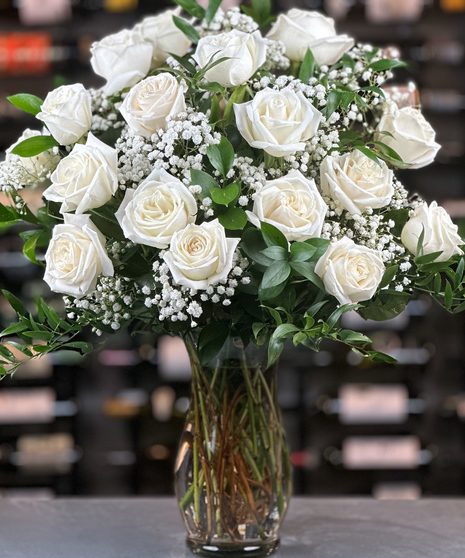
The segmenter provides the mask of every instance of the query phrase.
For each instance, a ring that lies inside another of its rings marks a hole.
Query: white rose
[[[289,241],[301,241],[320,236],[326,213],[327,207],[318,191],[313,179],[305,178],[298,170],[293,170],[287,175],[277,179],[269,181],[255,194],[253,212],[247,211],[248,218],[255,226],[259,227],[261,221],[271,224],[280,230]]]
[[[43,196],[48,200],[61,203],[60,213],[74,211],[79,214],[101,206],[108,202],[118,189],[117,168],[117,151],[96,138],[93,134],[89,133],[86,145],[77,144],[69,155],[61,160],[51,177],[52,185],[44,191]]]
[[[293,61],[302,62],[309,47],[319,66],[336,64],[342,56],[346,52],[354,46],[354,40],[346,35],[336,35],[334,24],[333,20],[315,11],[307,11],[294,8],[285,14],[280,14],[267,36],[270,39],[283,42],[285,46],[285,55]]]
[[[108,82],[103,89],[106,95],[111,95],[123,89],[133,85],[145,77],[150,70],[153,51],[153,45],[144,41],[138,31],[123,30],[115,34],[107,36],[100,41],[93,43],[90,50],[92,55],[91,64],[95,73],[105,78]]]
[[[153,49],[152,60],[152,67],[156,68],[162,66],[171,53],[180,56],[184,56],[191,45],[191,41],[184,34],[174,23],[173,16],[180,16],[181,7],[171,10],[167,10],[156,16],[151,16],[146,18],[139,24],[135,26],[134,31],[140,34],[144,41],[152,44]]]
[[[226,87],[237,86],[241,85],[248,81],[252,76],[264,63],[266,59],[266,42],[258,31],[246,33],[234,30],[229,32],[203,37],[199,42],[193,58],[201,68],[214,61],[224,57],[230,58],[207,71],[205,75],[206,80],[210,82],[217,82]]]
[[[21,176],[17,176],[22,185],[30,185],[40,181],[44,181],[49,172],[53,171],[60,160],[60,155],[54,155],[51,150],[47,150],[37,155],[30,157],[21,157],[10,152],[19,144],[28,138],[42,136],[41,132],[27,128],[16,142],[6,149],[6,155],[4,163],[8,165],[12,164],[18,166],[22,169]]]
[[[182,230],[174,234],[171,241],[170,248],[163,257],[169,268],[176,284],[195,289],[204,290],[210,285],[214,285],[226,278],[233,266],[233,258],[235,250],[240,239],[234,238],[226,238],[225,230],[216,218],[214,221],[205,222],[200,225],[190,224]]]
[[[409,106],[405,107],[399,109],[394,102],[390,102],[385,106],[385,110],[377,127],[377,133],[375,133],[375,139],[384,143],[393,149],[402,158],[403,162],[409,164],[411,168],[420,168],[432,163],[441,146],[435,142],[435,132],[431,126],[426,120],[420,111]],[[389,132],[394,137],[384,134],[380,134],[384,131]]]
[[[136,243],[159,248],[168,248],[174,233],[183,229],[189,224],[195,222],[197,211],[196,201],[185,185],[179,180],[162,169],[156,169],[135,189],[127,189],[124,199],[115,215],[126,237]]]
[[[95,288],[99,275],[114,276],[113,265],[105,250],[105,238],[91,221],[89,215],[80,215],[64,214],[64,224],[57,225],[53,230],[53,235],[45,256],[46,266],[44,279],[50,287],[52,291],[69,295],[80,298],[92,292]]]
[[[290,155],[305,148],[305,142],[316,134],[322,115],[300,91],[296,93],[290,89],[274,90],[270,88],[266,88],[256,94],[252,101],[240,104],[234,104],[237,126],[244,139],[253,147],[264,150],[271,155],[277,157],[282,157]]]
[[[336,297],[340,304],[355,303],[371,299],[375,293],[382,279],[385,269],[384,264],[378,252],[374,250],[361,245],[357,245],[346,236],[330,245],[324,255],[318,260],[315,271],[323,281],[325,289],[328,293]]]
[[[71,85],[64,85],[52,91],[47,95],[39,113],[35,116],[45,124],[53,137],[61,145],[68,145],[76,142],[90,129],[92,120],[91,101],[90,93],[86,90],[82,84],[75,84]]]
[[[403,229],[401,235],[401,239],[404,245],[412,254],[416,254],[417,245],[422,231],[424,231],[423,246],[423,254],[426,255],[436,252],[443,251],[435,260],[437,262],[448,261],[453,256],[457,254],[461,255],[463,252],[459,246],[463,245],[464,241],[458,234],[458,226],[454,225],[448,213],[434,201],[428,206],[426,202],[419,205],[415,208]]]
[[[394,192],[393,181],[393,173],[384,162],[377,163],[358,150],[343,154],[334,154],[325,158],[320,166],[321,189],[326,196],[339,201],[341,206],[351,214],[360,214],[368,208],[382,208],[389,204]]]
[[[162,73],[144,79],[130,90],[120,108],[120,112],[130,127],[136,134],[149,138],[160,129],[166,130],[167,117],[175,115],[186,110],[184,90],[173,75],[168,73]]]

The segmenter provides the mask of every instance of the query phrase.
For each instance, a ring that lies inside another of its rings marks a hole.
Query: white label
[[[344,467],[348,469],[413,469],[419,467],[420,454],[421,446],[418,438],[414,436],[378,436],[376,437],[350,437],[344,440],[342,448],[342,459]]]
[[[408,392],[406,387],[402,385],[349,384],[344,384],[339,391],[339,413],[340,422],[345,424],[366,423],[404,423],[408,416]]]

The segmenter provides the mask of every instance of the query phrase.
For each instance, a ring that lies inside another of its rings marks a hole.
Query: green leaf
[[[370,319],[376,321],[383,321],[391,319],[395,317],[404,311],[409,299],[408,295],[404,293],[398,293],[394,294],[382,291],[377,296],[368,303],[364,303],[366,307],[359,308],[358,313],[365,319]]]
[[[83,354],[90,354],[93,350],[93,346],[91,343],[78,341],[74,342],[75,341],[67,343],[62,347],[65,349],[77,349],[81,350]]]
[[[198,344],[198,351],[200,360],[202,364],[206,364],[212,361],[222,348],[229,334],[229,327],[225,321],[214,321],[211,322],[203,328],[200,334]]]
[[[1,344],[0,345],[0,355],[7,360],[11,362],[15,362],[15,358],[12,352],[5,346]]]
[[[20,233],[22,237],[25,241],[22,252],[26,256],[28,260],[37,265],[44,266],[43,262],[37,260],[35,253],[36,247],[40,244],[40,240],[43,234],[44,230],[37,230],[35,231],[27,231],[24,233]]]
[[[400,237],[402,230],[409,218],[409,213],[408,209],[401,209],[397,210],[393,210],[386,213],[384,217],[384,221],[393,220],[396,225],[390,230],[394,235]]]
[[[184,58],[180,56],[170,52],[169,55],[172,57],[183,67],[192,75],[196,74],[196,67],[190,62]]]
[[[351,130],[344,130],[339,133],[339,137],[341,145],[342,146],[347,145],[361,138],[360,134]]]
[[[211,190],[210,195],[211,199],[217,204],[227,206],[240,195],[240,186],[235,183],[229,185],[223,189],[219,188],[215,188]]]
[[[288,249],[288,242],[286,238],[281,231],[274,226],[270,224],[265,222],[261,222],[260,229],[264,240],[267,246],[280,246],[287,251]]]
[[[324,112],[327,119],[331,116],[338,106],[341,100],[341,92],[335,90],[331,90],[328,95],[327,102]]]
[[[126,240],[122,230],[115,216],[115,209],[105,204],[104,206],[90,210],[91,219],[92,221],[103,235],[110,239],[117,240]]]
[[[18,315],[23,316],[25,312],[24,307],[20,300],[14,295],[10,292],[6,290],[2,290],[3,295],[4,295],[11,307],[15,310]]]
[[[180,6],[188,13],[194,17],[201,20],[205,17],[206,13],[204,9],[194,0],[174,0],[174,2]]]
[[[293,335],[300,330],[294,325],[292,324],[283,324],[278,326],[271,336],[268,351],[268,366],[272,365],[279,357],[281,353],[284,346],[285,339],[293,336]]]
[[[44,101],[40,98],[34,95],[26,94],[17,94],[6,98],[12,104],[21,110],[34,116],[40,112],[42,105]]]
[[[314,57],[312,51],[308,48],[299,71],[299,75],[298,77],[303,83],[308,84],[310,79],[314,76],[315,72],[318,68]]]
[[[315,264],[304,262],[291,262],[291,266],[294,272],[304,277],[310,281],[323,291],[324,291],[324,286],[322,281],[320,277],[314,272]]]
[[[11,223],[17,220],[21,220],[15,208],[9,206],[5,206],[1,204],[0,205],[0,223]]]
[[[227,138],[223,136],[219,144],[213,144],[208,146],[207,151],[207,156],[213,167],[225,178],[232,167],[234,160],[234,150],[231,144]]]
[[[214,94],[212,97],[211,107],[210,120],[210,124],[214,124],[219,120],[221,113],[220,104],[220,100],[217,94]]]
[[[263,288],[260,284],[258,291],[258,298],[263,301],[276,299],[286,288],[286,282],[282,282],[282,283],[274,287],[268,288]]]
[[[200,41],[200,36],[196,29],[185,20],[174,15],[173,16],[173,22],[184,34],[192,43],[196,44]],[[195,68],[193,72],[195,74]]]
[[[327,304],[328,300],[324,300],[324,301],[314,303],[306,312],[304,316],[305,317],[309,316],[310,317],[314,317],[325,304]]]
[[[451,284],[446,279],[446,283],[444,297],[444,305],[447,310],[450,310],[453,300],[453,292]]]
[[[232,230],[242,230],[246,225],[248,221],[247,216],[244,210],[240,208],[236,207],[228,208],[226,212],[218,216],[219,221],[225,229]]]
[[[263,23],[269,18],[271,11],[271,4],[270,0],[252,0],[252,8],[257,15],[259,19],[259,23]]]
[[[280,246],[270,246],[272,247],[268,247],[262,251],[263,254],[269,258],[273,260],[282,260],[287,261],[289,254],[286,249]]]
[[[296,346],[301,343],[302,343],[307,340],[308,336],[305,332],[300,331],[293,336],[293,342],[294,346]]]
[[[458,288],[462,282],[463,277],[464,273],[464,266],[465,262],[463,257],[461,257],[456,269],[454,281],[454,289]]]
[[[263,254],[266,247],[263,237],[260,231],[254,228],[249,228],[244,233],[239,246],[245,254],[249,258],[259,265],[267,267],[271,264],[272,260]]]
[[[342,315],[350,311],[354,310],[358,307],[357,304],[344,304],[335,309],[326,321],[326,325],[327,324],[330,330],[334,328]]]
[[[222,1],[223,0],[209,0],[208,6],[207,8],[205,17],[207,24],[210,24],[214,17]]]
[[[380,166],[381,166],[381,164],[377,156],[374,151],[373,151],[369,148],[362,146],[356,145],[355,148],[361,152]]]
[[[361,333],[350,330],[342,330],[337,334],[343,342],[349,344],[367,344],[372,342],[371,339]]]
[[[378,288],[381,289],[389,285],[393,279],[397,272],[399,267],[398,265],[393,265],[388,267],[385,271],[382,279],[380,283]]]
[[[341,61],[341,62],[344,68],[349,67],[353,70],[355,66],[355,62],[353,58],[346,53],[342,56]]]
[[[144,257],[137,251],[129,257],[119,268],[124,276],[130,278],[137,278],[142,277],[151,271],[151,266],[148,260]]]
[[[223,127],[226,127],[232,123],[234,116],[234,104],[239,104],[243,102],[247,91],[247,84],[238,87],[234,90],[229,99],[226,107],[224,113],[223,118],[220,122]]]
[[[442,251],[439,251],[435,252],[416,257],[414,259],[415,264],[420,266],[426,264],[432,263],[444,252]]]
[[[393,364],[397,363],[396,359],[384,353],[377,351],[366,351],[365,355],[371,360],[375,362],[379,362]]]
[[[191,176],[192,184],[201,186],[202,190],[202,198],[206,197],[210,197],[210,191],[215,188],[219,188],[217,181],[210,175],[206,172],[194,169],[191,169],[190,172]]]
[[[286,261],[280,260],[276,260],[268,267],[264,274],[262,279],[261,286],[264,289],[269,289],[276,286],[280,285],[287,280],[290,274],[291,270],[289,263]]]
[[[372,63],[367,66],[367,69],[371,69],[375,72],[380,72],[400,67],[405,67],[406,63],[399,60],[383,59]]]
[[[292,243],[290,249],[292,260],[294,262],[317,261],[326,251],[329,244],[328,240],[316,238],[317,239],[310,239],[304,242],[296,242]]]
[[[8,344],[18,350],[22,353],[29,357],[33,357],[33,354],[29,349],[28,347],[17,342],[12,341],[8,340]]]
[[[14,148],[10,153],[18,155],[21,157],[31,157],[39,154],[47,150],[59,145],[59,143],[51,136],[34,136],[26,139],[14,147]]]
[[[38,339],[46,341],[50,341],[53,337],[53,333],[46,331],[26,331],[21,334],[29,338]]]
[[[18,323],[14,323],[9,326],[0,333],[0,337],[2,337],[18,333],[20,333],[28,329],[28,326],[25,324],[20,322]]]

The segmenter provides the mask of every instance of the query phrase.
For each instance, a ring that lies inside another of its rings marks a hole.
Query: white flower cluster
[[[118,152],[118,177],[120,188],[124,190],[129,187],[137,186],[155,168],[161,168],[183,181],[187,185],[191,185],[190,170],[194,169],[203,170],[203,159],[209,145],[219,143],[221,137],[219,133],[213,131],[208,121],[208,116],[189,107],[187,112],[181,113],[173,118],[168,118],[166,131],[161,130],[149,139],[134,134],[129,128],[125,127],[116,144],[116,148]]]
[[[235,30],[246,33],[252,33],[258,30],[259,26],[251,17],[245,14],[237,7],[232,7],[225,13],[220,7],[209,25],[204,19],[197,28],[201,36],[209,36],[216,33],[230,32],[230,31]]]
[[[101,276],[95,289],[92,293],[85,297],[80,299],[72,299],[65,296],[64,301],[68,314],[68,319],[74,319],[79,323],[85,324],[91,322],[95,324],[101,323],[104,326],[109,327],[114,331],[120,330],[122,323],[132,320],[133,316],[132,310],[134,303],[142,294],[142,290],[130,279],[119,276],[109,277]],[[93,328],[97,335],[102,335],[102,331],[97,326]],[[93,314],[90,320],[88,313]]]
[[[227,278],[215,285],[208,286],[206,290],[199,291],[191,288],[175,284],[169,268],[162,258],[166,252],[162,251],[158,254],[160,259],[155,261],[153,265],[153,273],[154,286],[145,285],[141,290],[144,297],[144,303],[147,308],[157,308],[159,322],[167,320],[173,322],[190,320],[190,327],[194,328],[198,325],[195,320],[201,317],[204,312],[203,304],[210,303],[227,307],[231,305],[231,298],[234,296],[239,283],[248,284],[251,278],[244,273],[249,265],[249,261],[243,257],[238,249],[234,254],[232,268]]]
[[[118,129],[123,127],[125,123],[123,119],[118,119],[118,110],[120,103],[113,103],[110,98],[106,95],[102,89],[89,89],[91,99],[92,117],[91,132],[104,132],[110,129]]]

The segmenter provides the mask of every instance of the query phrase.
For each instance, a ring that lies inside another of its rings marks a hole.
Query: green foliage
[[[51,136],[34,136],[24,140],[14,147],[12,154],[18,155],[22,157],[31,157],[39,154],[60,144]]]
[[[308,84],[310,80],[319,69],[314,57],[312,51],[308,48],[301,66],[300,68],[298,77],[303,83]]]
[[[227,186],[223,189],[219,188],[213,188],[210,192],[210,196],[215,203],[221,205],[228,206],[232,202],[238,198],[241,190],[239,184],[234,183]]]
[[[44,101],[40,98],[34,95],[28,94],[18,94],[11,96],[7,97],[7,100],[16,107],[25,112],[34,115],[34,116],[38,114]]]
[[[212,321],[201,330],[198,342],[198,352],[200,361],[202,364],[206,364],[213,360],[223,346],[229,334],[229,327],[225,321]]]
[[[209,0],[208,6],[206,12],[205,18],[207,23],[210,24],[212,21],[219,8],[222,1],[223,0]]]
[[[207,149],[207,157],[214,168],[225,178],[227,174],[231,169],[234,161],[234,150],[228,139],[223,135],[220,142],[221,143],[209,145]]]
[[[195,0],[174,0],[174,2],[180,6],[188,13],[194,17],[200,20],[204,18],[206,14],[205,9],[200,6]]]
[[[202,197],[210,197],[210,192],[212,189],[219,188],[217,181],[210,175],[206,172],[194,169],[191,169],[190,172],[191,176],[192,184],[201,186],[202,190]]]
[[[200,39],[200,36],[196,29],[185,20],[174,15],[173,16],[173,22],[184,34],[192,43],[197,44]],[[195,68],[194,71],[195,74]]]
[[[266,27],[273,21],[274,21],[275,17],[271,15],[271,0],[252,0],[251,7],[246,6],[242,4],[240,6],[243,12],[253,18],[258,24],[262,29]]]
[[[229,230],[243,230],[247,223],[247,216],[244,210],[238,207],[229,207],[226,212],[218,215],[219,222],[223,225],[223,227]]]

